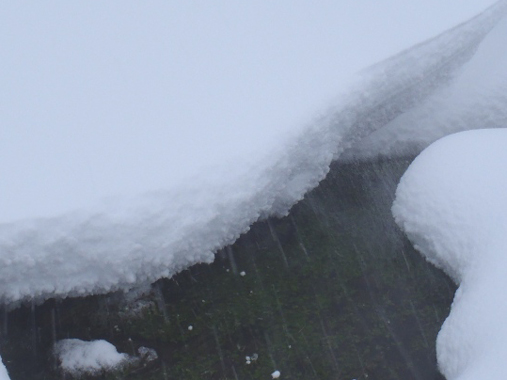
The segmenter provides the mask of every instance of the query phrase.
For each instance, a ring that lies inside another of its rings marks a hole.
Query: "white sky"
[[[161,1],[14,1],[0,3],[0,222],[35,216],[49,216],[89,204],[107,195],[132,194],[154,189],[171,187],[207,167],[231,165],[254,156],[280,141],[281,136],[302,126],[337,93],[355,72],[464,21],[495,2],[491,0],[436,0],[414,1],[401,0],[257,1]]]

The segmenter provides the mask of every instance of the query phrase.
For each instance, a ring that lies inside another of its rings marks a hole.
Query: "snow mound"
[[[4,365],[0,356],[0,380],[10,380],[10,378],[8,374],[7,370]]]
[[[125,290],[172,275],[196,263],[213,261],[215,252],[233,242],[257,220],[272,215],[283,215],[327,174],[331,162],[339,157],[345,150],[415,107],[437,90],[446,86],[464,64],[472,58],[484,39],[506,14],[507,2],[502,1],[468,22],[373,67],[337,100],[334,107],[297,134],[290,135],[283,144],[258,159],[253,165],[233,174],[225,171],[205,181],[201,178],[163,190],[127,199],[112,199],[88,211],[70,213],[52,218],[24,220],[0,225],[0,302],[13,304],[22,300],[104,293],[120,289]],[[501,108],[504,97],[490,99]],[[505,45],[501,43],[497,50],[501,51]]]
[[[422,152],[411,165],[400,181],[392,210],[397,223],[405,232],[416,248],[431,262],[445,271],[459,284],[449,316],[443,325],[437,339],[437,356],[440,369],[448,380],[497,379],[507,378],[507,367],[504,360],[507,355],[507,327],[505,323],[507,316],[507,254],[507,172],[504,167],[507,160],[507,129],[486,129],[458,133],[441,139]]]
[[[90,374],[98,374],[104,371],[109,371],[119,369],[130,362],[130,357],[126,354],[118,353],[115,347],[108,342],[103,340],[89,341],[84,341],[77,339],[65,339],[58,341],[55,345],[54,352],[60,363],[60,367],[62,371],[73,375]]]

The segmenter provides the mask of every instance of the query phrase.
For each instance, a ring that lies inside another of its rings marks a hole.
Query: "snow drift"
[[[507,278],[505,274],[507,269],[506,241],[507,223],[507,173],[504,166],[507,161],[507,129],[462,132],[441,139],[422,152],[411,165],[400,181],[392,210],[397,222],[420,252],[430,261],[450,275],[459,285],[449,314],[437,338],[437,355],[440,368],[448,380],[469,380],[483,378],[507,378],[507,369],[505,365],[507,333],[505,322],[507,315]]]
[[[405,130],[404,118],[422,109],[421,104],[429,104],[437,93],[450,91],[471,75],[466,69],[476,64],[482,70],[481,64],[494,49],[500,55],[504,45],[498,36],[505,26],[506,1],[502,1],[468,22],[373,67],[359,80],[336,100],[336,106],[327,111],[296,136],[290,136],[284,144],[258,160],[255,166],[245,168],[241,174],[219,176],[219,181],[196,180],[168,190],[163,190],[128,199],[113,199],[95,208],[51,218],[27,220],[0,225],[0,300],[5,304],[27,299],[41,300],[56,296],[71,296],[125,289],[171,275],[195,263],[212,261],[217,250],[233,242],[257,219],[271,215],[282,215],[325,177],[331,162],[378,130],[400,130],[400,137],[412,134]],[[497,97],[497,82],[492,80],[480,86],[480,93],[490,95],[484,99],[494,121],[505,117],[504,96]],[[468,117],[468,107],[457,107],[451,118],[464,122]],[[443,103],[439,121],[450,117]],[[347,158],[360,157],[361,153],[350,150]]]

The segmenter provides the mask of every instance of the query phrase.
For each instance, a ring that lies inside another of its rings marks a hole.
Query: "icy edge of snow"
[[[504,166],[507,161],[507,129],[491,129],[458,133],[441,139],[422,152],[410,166],[400,181],[392,209],[396,222],[406,233],[414,245],[425,257],[448,273],[459,285],[452,306],[451,312],[442,327],[437,339],[437,356],[440,369],[448,380],[469,380],[481,378],[506,378],[507,332],[505,321],[507,314],[507,275],[507,257],[504,250],[507,245],[507,173]]]

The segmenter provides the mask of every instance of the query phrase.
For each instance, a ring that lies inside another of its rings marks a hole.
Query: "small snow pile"
[[[103,340],[89,341],[84,341],[77,339],[65,339],[59,341],[55,344],[54,353],[59,361],[62,371],[73,375],[90,374],[97,374],[103,371],[110,371],[119,369],[130,362],[131,358],[126,354],[119,353],[113,345],[108,342]]]
[[[10,380],[10,378],[1,358],[0,356],[0,380]]]
[[[459,284],[449,316],[443,325],[437,339],[437,355],[440,371],[450,380],[507,379],[507,292],[507,169],[507,129],[488,129],[457,133],[439,140],[421,153],[411,165],[400,181],[392,210],[397,223],[406,233],[414,245],[428,260],[444,270]]]

